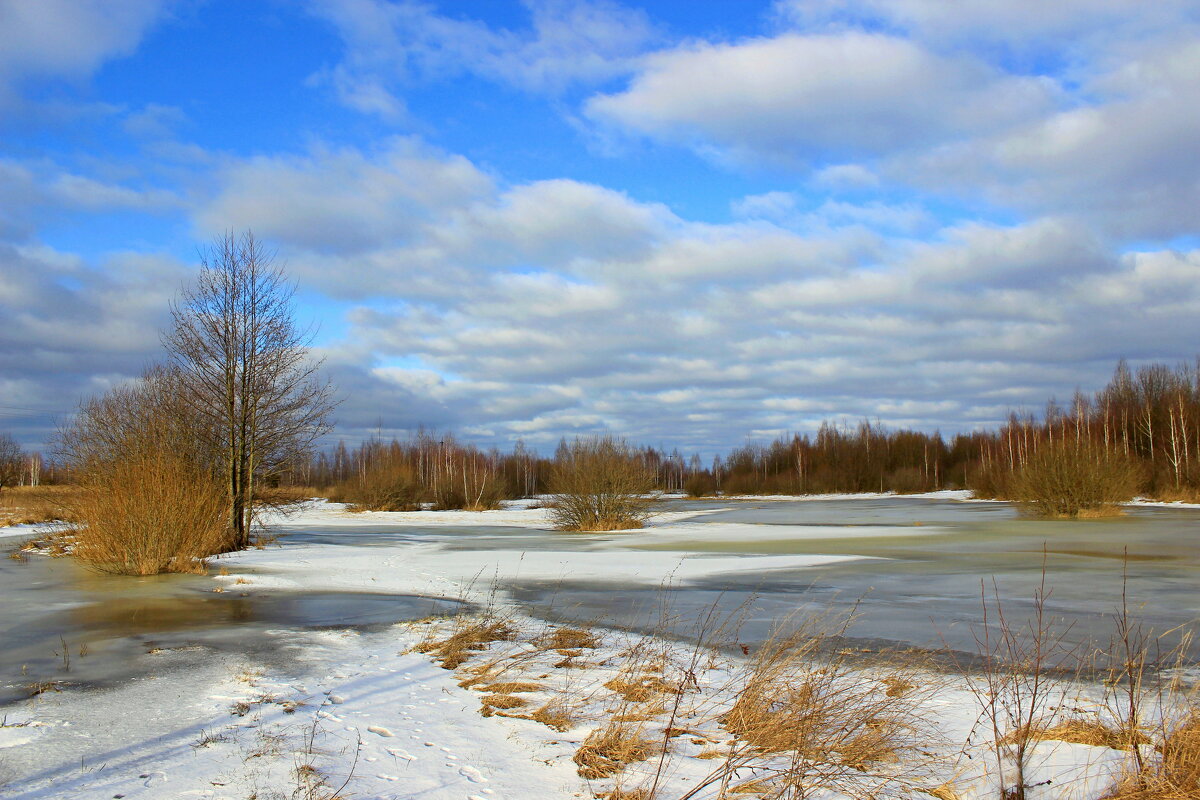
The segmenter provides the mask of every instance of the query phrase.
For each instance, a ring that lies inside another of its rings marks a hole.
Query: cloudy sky
[[[822,418],[878,418],[887,424],[953,432],[989,425],[1009,411],[1102,386],[1117,359],[1177,362],[1200,352],[1200,4],[1192,0],[732,0],[637,2],[609,0],[0,0],[0,428],[37,447],[83,396],[130,378],[158,357],[168,301],[195,270],[198,250],[222,231],[250,229],[276,249],[299,286],[299,318],[320,324],[315,344],[343,395],[338,431],[349,443],[426,424],[488,444],[526,441],[547,451],[560,435],[610,430],[641,442],[704,452],[815,426]]]

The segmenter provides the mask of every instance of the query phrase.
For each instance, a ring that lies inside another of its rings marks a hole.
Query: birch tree
[[[230,504],[231,550],[249,546],[255,495],[262,482],[282,472],[331,428],[330,418],[334,405],[331,385],[318,377],[320,363],[309,358],[312,331],[296,324],[293,306],[295,288],[273,257],[249,231],[242,234],[228,233],[215,239],[202,255],[201,269],[193,286],[184,290],[171,308],[174,326],[163,338],[169,357],[181,376],[189,402],[215,432],[213,444]]]

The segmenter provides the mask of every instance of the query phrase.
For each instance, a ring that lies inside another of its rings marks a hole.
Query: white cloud
[[[580,181],[538,181],[508,186],[460,176],[483,176],[474,167],[408,141],[404,174],[424,176],[417,190],[397,177],[389,149],[370,155],[350,150],[315,151],[304,158],[272,163],[272,177],[291,191],[254,195],[262,219],[272,220],[271,237],[306,288],[366,301],[348,313],[345,339],[330,346],[335,366],[351,397],[342,413],[348,431],[370,432],[383,411],[394,428],[431,424],[547,443],[571,431],[611,429],[652,442],[734,444],[749,430],[806,429],[832,413],[951,430],[972,427],[1002,402],[1040,404],[1047,395],[1102,383],[1117,357],[1182,359],[1200,330],[1199,254],[1152,251],[1116,256],[1105,238],[1071,217],[1044,217],[1017,224],[958,223],[923,241],[886,233],[904,225],[905,205],[826,203],[807,211],[781,194],[748,197],[742,207],[759,218],[724,224],[690,222],[664,207]],[[345,194],[373,196],[368,225],[348,244],[338,228],[314,230],[310,205]],[[229,161],[215,203],[222,208],[246,185],[261,163]],[[802,234],[768,218],[807,225]],[[1014,384],[1025,393],[1004,394]]]
[[[735,157],[807,162],[900,152],[1030,119],[1047,109],[1055,91],[1046,80],[1006,75],[968,57],[937,56],[906,39],[851,30],[835,34],[804,35],[790,34],[729,44],[697,44],[657,53],[644,59],[644,67],[623,92],[592,97],[586,111],[593,119],[659,138],[714,144]]]
[[[150,26],[162,17],[169,0],[0,0],[0,107],[15,101],[23,84],[31,80],[51,78],[79,79],[88,77],[107,60],[131,53]]]
[[[1038,0],[957,0],[951,3],[940,0],[777,0],[776,10],[787,20],[803,27],[889,25],[936,42],[961,43],[965,41],[1003,42],[1011,47],[1026,48],[1051,44],[1058,50],[1070,50],[1082,44],[1092,44],[1156,32],[1178,26],[1182,20],[1200,21],[1200,9],[1190,0],[1159,0],[1149,3],[1138,0],[1059,0],[1049,3]]]
[[[526,0],[530,27],[517,30],[493,29],[478,21],[442,14],[426,3],[383,0],[310,0],[311,12],[333,24],[346,44],[345,60],[314,77],[315,82],[329,84],[344,104],[361,111],[399,118],[404,112],[403,90],[416,81],[441,79],[466,74],[533,92],[560,93],[572,85],[599,83],[632,70],[635,60],[656,35],[645,13],[605,0]]]
[[[457,208],[491,192],[491,179],[464,159],[433,153],[411,139],[394,139],[372,158],[352,149],[333,150],[320,148],[306,156],[267,156],[228,162],[220,176],[220,192],[197,218],[203,233],[214,234],[225,230],[251,228],[263,236],[296,243],[318,251],[359,250],[402,239],[411,235],[441,209]]]

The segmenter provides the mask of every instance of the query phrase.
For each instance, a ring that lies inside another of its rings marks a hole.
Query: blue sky
[[[39,447],[80,398],[131,378],[157,357],[168,301],[195,270],[200,249],[222,230],[251,228],[277,252],[299,284],[299,317],[319,324],[316,351],[343,392],[338,435],[350,440],[436,425],[489,445],[525,442],[548,450],[560,436],[609,430],[642,442],[707,452],[844,417],[953,432],[992,424],[1010,411],[1101,386],[1117,360],[1179,362],[1200,352],[1200,7],[1189,0],[1061,0],[791,0],[695,3],[538,0],[440,3],[393,0],[0,0],[0,427]]]

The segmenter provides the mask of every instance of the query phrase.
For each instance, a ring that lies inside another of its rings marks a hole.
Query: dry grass
[[[575,727],[578,723],[573,710],[564,702],[560,700],[555,700],[537,709],[529,715],[530,719],[559,732],[565,732]]]
[[[599,646],[599,640],[592,632],[583,629],[565,627],[567,628],[558,628],[546,634],[540,640],[539,644],[547,649],[557,650],[574,649],[594,649]]]
[[[604,686],[616,693],[628,702],[637,703],[644,703],[658,699],[667,694],[679,694],[681,689],[664,681],[661,676],[650,674],[636,674],[628,677],[618,677],[606,682]]]
[[[926,794],[939,800],[961,800],[961,795],[951,783],[947,782],[931,788],[917,788],[921,793]]]
[[[1140,769],[1131,769],[1118,782],[1112,791],[1106,796],[1106,800],[1194,800],[1200,796],[1200,711],[1194,708],[1168,728],[1163,729],[1155,746],[1156,758],[1145,759]]]
[[[655,744],[642,736],[642,732],[635,727],[618,723],[611,723],[589,734],[573,756],[573,760],[578,766],[578,774],[585,779],[592,780],[609,777],[622,771],[627,764],[646,760],[656,753]]]
[[[431,654],[440,661],[442,667],[449,670],[457,669],[476,653],[487,649],[494,642],[512,640],[517,633],[510,620],[492,617],[472,618],[464,618],[457,621],[455,630],[449,637],[440,640],[434,639],[419,644],[415,649],[419,652]]]
[[[1001,744],[1010,745],[1023,738],[1038,741],[1056,741],[1122,750],[1127,750],[1134,746],[1129,735],[1115,726],[1097,720],[1076,718],[1043,724],[1036,724],[1027,730],[1012,731],[1001,740]],[[1135,734],[1137,745],[1150,744],[1150,738],[1140,732]]]
[[[513,682],[506,682],[496,683],[481,687],[481,691],[488,692],[506,694],[535,692],[540,691],[545,687],[539,684],[530,682],[511,681]]]
[[[77,486],[55,485],[33,487],[27,486],[5,488],[0,493],[0,527],[21,524],[41,524],[69,519],[69,510],[80,491]]]
[[[652,800],[652,795],[651,790],[643,787],[632,789],[626,789],[616,788],[611,791],[598,796],[602,800]]]
[[[482,706],[486,709],[501,709],[505,710],[527,706],[528,702],[525,698],[510,694],[488,694],[481,698]]]

